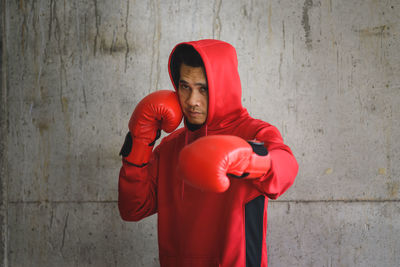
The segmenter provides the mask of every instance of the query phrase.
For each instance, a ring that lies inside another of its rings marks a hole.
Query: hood
[[[203,61],[207,78],[209,99],[207,120],[203,126],[206,130],[206,135],[208,131],[216,131],[224,128],[235,122],[242,114],[246,112],[241,103],[241,85],[238,70],[238,65],[236,51],[232,45],[222,41],[209,39],[194,41],[181,43],[175,46],[170,55],[168,68],[171,81],[176,91],[178,89],[173,80],[171,64],[174,60],[174,52],[178,46],[185,44],[190,45],[199,53]]]

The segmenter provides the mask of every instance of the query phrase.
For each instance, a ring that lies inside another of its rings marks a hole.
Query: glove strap
[[[147,145],[148,140],[140,138],[132,138],[132,137],[129,131],[125,137],[125,141],[123,145],[119,154],[123,157],[124,161],[131,165],[139,167],[145,166],[148,162],[152,152],[154,145],[156,141],[161,135],[161,131],[157,129],[157,133],[154,141]],[[133,147],[133,152],[132,150]]]
[[[249,143],[253,150],[253,152],[260,156],[264,156],[268,155],[268,151],[265,147],[263,142],[255,141],[246,141]]]
[[[264,142],[252,141],[247,141],[253,149],[254,154],[250,156],[250,161],[248,166],[241,176],[239,176],[229,173],[226,175],[231,178],[242,179],[244,178],[253,179],[261,177],[269,170],[270,166],[270,158],[268,155],[268,150],[264,146]]]

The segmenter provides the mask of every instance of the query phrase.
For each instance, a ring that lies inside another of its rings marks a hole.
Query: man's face
[[[202,124],[206,121],[207,117],[208,109],[208,90],[207,83],[204,71],[202,67],[191,67],[182,63],[180,69],[180,77],[178,91],[179,100],[182,108],[183,113],[186,119],[192,124],[198,125]]]

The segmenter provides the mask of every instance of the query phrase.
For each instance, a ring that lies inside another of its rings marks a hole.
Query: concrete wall
[[[158,266],[158,257],[155,215],[137,223],[124,223],[119,217],[117,209],[117,183],[120,160],[118,153],[127,130],[127,123],[134,107],[142,97],[155,90],[172,88],[167,74],[167,61],[170,50],[177,42],[205,38],[217,38],[230,42],[237,48],[243,91],[243,102],[253,116],[270,122],[278,127],[299,161],[300,171],[294,186],[279,200],[269,202],[268,243],[270,266],[396,266],[400,261],[400,142],[400,2],[369,0],[322,0],[182,1],[120,1],[2,0],[1,39],[2,43],[1,84],[1,159],[0,257],[2,266]]]

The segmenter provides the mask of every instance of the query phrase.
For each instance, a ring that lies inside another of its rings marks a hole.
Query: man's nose
[[[199,94],[196,90],[192,90],[189,95],[188,99],[187,100],[188,105],[193,106],[198,106],[200,102],[200,99]]]

